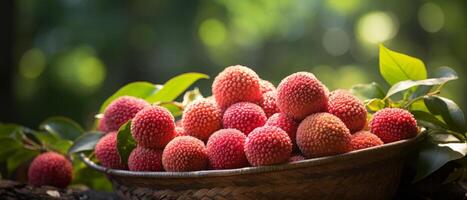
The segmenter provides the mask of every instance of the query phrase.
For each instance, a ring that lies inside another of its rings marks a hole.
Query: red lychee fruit
[[[377,136],[368,131],[360,131],[353,134],[351,140],[352,150],[356,150],[363,149],[376,146],[382,145],[384,144],[382,140]]]
[[[344,153],[351,151],[351,135],[349,130],[339,118],[329,113],[315,113],[305,118],[300,124],[297,130],[296,141],[299,148],[305,157],[309,158],[334,155]]]
[[[386,108],[381,110],[380,110],[374,114],[370,124],[371,133],[377,135],[384,143],[388,143],[396,141],[413,137],[417,135],[418,131],[417,123],[414,117],[411,113],[406,110],[398,108]]]
[[[104,133],[105,133],[109,132],[107,127],[106,125],[105,118],[101,118],[98,122],[98,131],[100,131]]]
[[[71,183],[72,179],[72,166],[71,162],[61,155],[57,153],[53,152],[47,152],[39,155],[33,160],[29,167],[28,172],[28,180],[29,184],[36,186],[42,186],[47,185],[56,187],[61,188],[65,188]]]
[[[208,160],[206,149],[204,143],[200,140],[194,137],[190,136],[179,136],[170,141],[165,148],[162,155],[162,163],[165,170],[171,172],[194,171],[206,169],[207,168]]]
[[[185,134],[192,136],[204,141],[207,141],[210,135],[221,128],[222,128],[222,114],[221,110],[214,101],[209,100],[205,99],[201,99],[193,102],[187,106],[183,113],[182,120],[183,129]]]
[[[307,159],[303,156],[301,155],[294,155],[290,157],[288,161],[289,162],[294,162],[303,160]]]
[[[260,89],[262,94],[273,91],[276,91],[276,89],[274,85],[270,82],[266,80],[261,79],[260,82]]]
[[[174,137],[182,136],[186,135],[183,128],[181,127],[175,127],[175,133]]]
[[[127,96],[122,96],[111,102],[104,112],[105,126],[109,132],[113,131],[117,131],[120,127],[135,116],[137,112],[141,110],[145,107],[150,105],[144,100],[135,97]]]
[[[134,171],[163,171],[162,160],[162,155],[163,151],[161,150],[145,148],[140,146],[137,146],[131,153],[129,156],[128,161],[128,166],[129,170]]]
[[[213,169],[228,169],[239,168],[247,166],[248,162],[245,155],[244,149],[243,149],[246,137],[243,133],[238,130],[234,129],[221,129],[212,134],[207,143],[207,148],[206,146],[210,167]]]
[[[328,90],[312,73],[304,72],[298,72],[289,76],[282,80],[277,89],[277,97],[276,102],[278,107],[280,111],[297,120],[301,120],[309,115],[314,113],[326,111],[327,107],[328,99]]]
[[[212,92],[218,104],[222,109],[226,108],[235,103],[240,102],[257,102],[261,100],[260,79],[256,73],[249,68],[239,65],[226,67],[221,73],[217,75],[213,83],[212,88]]]
[[[174,138],[175,134],[175,127],[174,118],[171,114],[166,108],[159,106],[148,106],[136,114],[132,121],[131,126],[131,132],[138,145],[148,148],[156,149],[160,149],[164,148],[167,143]]]
[[[101,164],[103,166],[108,168],[117,169],[127,169],[126,165],[122,163],[118,152],[117,145],[117,136],[118,132],[110,132],[101,138],[96,145],[94,151],[97,159]]]
[[[276,103],[276,93],[273,91],[269,91],[271,92],[264,93],[263,96],[262,100],[259,104],[262,109],[263,109],[265,113],[268,118],[272,115],[279,112],[279,110]]]
[[[227,109],[224,113],[223,118],[223,124],[224,128],[233,128],[239,130],[247,136],[252,130],[256,128],[264,125],[267,119],[266,115],[260,106],[253,103],[247,102],[240,102],[235,104],[234,104]]]
[[[252,166],[260,166],[278,164],[282,163],[287,162],[291,154],[292,150],[292,142],[291,140],[285,131],[277,127],[271,126],[264,126],[255,129],[249,134],[247,138],[244,146],[244,150],[247,158],[249,162]]]
[[[286,132],[294,143],[295,143],[296,132],[299,125],[299,122],[298,122],[293,119],[282,113],[277,113],[273,115],[267,120],[267,121],[265,125],[270,126],[275,126],[280,128]]]
[[[359,131],[363,129],[366,123],[367,116],[367,112],[363,102],[349,92],[345,90],[337,90],[330,93],[329,98],[328,108],[328,112],[340,118],[352,133]]]

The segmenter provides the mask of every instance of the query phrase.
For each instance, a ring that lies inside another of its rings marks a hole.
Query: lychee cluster
[[[123,169],[128,168],[133,171],[164,171],[176,172],[215,169],[231,169],[252,166],[272,165],[303,160],[310,158],[340,154],[355,150],[364,149],[415,136],[418,130],[414,117],[406,110],[391,108],[381,110],[374,114],[371,121],[367,122],[368,114],[363,103],[349,92],[344,90],[329,91],[311,72],[300,72],[289,75],[282,80],[276,89],[272,83],[259,77],[253,70],[243,66],[237,65],[226,68],[216,76],[212,85],[212,96],[196,100],[185,106],[181,118],[175,123],[175,119],[165,107],[150,105],[143,100],[132,97],[121,97],[110,104],[99,127],[104,131],[112,130],[131,119],[131,133],[137,144],[128,158],[128,163],[122,163],[116,145],[117,132],[112,132],[104,136],[95,147],[96,157],[104,167]]]

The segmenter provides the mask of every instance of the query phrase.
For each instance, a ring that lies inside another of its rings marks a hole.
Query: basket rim
[[[422,131],[415,137],[377,146],[336,155],[314,158],[282,164],[276,165],[252,167],[254,166],[233,169],[213,170],[207,170],[184,172],[168,172],[162,171],[158,172],[138,171],[133,171],[117,169],[113,169],[102,166],[94,162],[83,153],[80,153],[79,156],[84,163],[89,167],[95,170],[108,175],[126,177],[155,178],[191,178],[214,177],[230,176],[259,173],[270,172],[307,167],[327,164],[328,163],[344,159],[351,159],[357,157],[379,152],[384,152],[393,149],[398,149],[415,144],[422,140],[424,136],[424,131]]]

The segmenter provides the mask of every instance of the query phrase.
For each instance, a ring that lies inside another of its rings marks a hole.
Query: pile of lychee
[[[128,169],[132,171],[168,171],[173,172],[240,168],[250,166],[265,166],[297,161],[310,158],[335,155],[414,137],[418,132],[416,120],[408,111],[397,108],[385,108],[373,114],[370,121],[364,103],[346,90],[329,91],[312,73],[300,72],[292,74],[282,80],[276,89],[270,82],[262,79],[250,68],[236,65],[228,67],[216,76],[212,85],[212,96],[196,100],[187,105],[180,120],[176,122],[171,113],[164,107],[150,104],[144,100],[128,96],[121,97],[113,101],[106,109],[100,123],[99,129],[107,133],[96,145],[95,154],[101,165],[115,169]],[[121,161],[117,148],[117,132],[119,127],[131,119],[131,133],[138,146],[130,153],[127,165]]]

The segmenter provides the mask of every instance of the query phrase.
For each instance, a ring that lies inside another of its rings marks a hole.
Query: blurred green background
[[[311,71],[331,89],[348,88],[354,84],[375,81],[385,84],[378,71],[378,44],[383,43],[389,48],[423,59],[432,75],[437,67],[447,65],[456,70],[461,78],[447,85],[444,95],[452,98],[465,110],[467,106],[465,68],[467,61],[467,2],[463,0],[445,1],[408,1],[334,0],[326,1],[284,0],[272,1],[268,0],[248,1],[244,0],[188,1],[120,1],[52,0],[16,0],[11,5],[11,46],[11,65],[1,67],[4,71],[2,84],[3,111],[0,111],[2,121],[20,123],[34,128],[43,119],[52,115],[62,115],[72,118],[89,128],[101,103],[116,90],[127,83],[140,80],[161,83],[178,74],[192,71],[205,73],[211,76],[211,80],[203,80],[197,83],[205,95],[209,95],[212,78],[226,66],[240,64],[253,68],[262,78],[267,79],[277,85],[283,77],[297,71]]]

